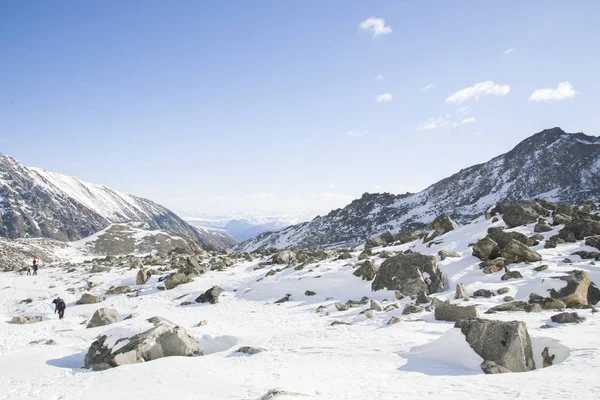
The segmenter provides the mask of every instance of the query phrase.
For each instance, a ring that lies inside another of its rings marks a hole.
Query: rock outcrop
[[[118,322],[122,321],[122,317],[116,309],[106,308],[100,308],[95,312],[85,328],[91,328],[103,326],[112,324]]]
[[[436,257],[428,256],[418,253],[405,254],[401,253],[391,258],[385,260],[381,265],[372,284],[372,290],[375,291],[383,289],[392,290],[398,290],[405,295],[417,295],[421,292],[428,294],[437,293],[444,290],[444,279],[443,274],[437,267]]]

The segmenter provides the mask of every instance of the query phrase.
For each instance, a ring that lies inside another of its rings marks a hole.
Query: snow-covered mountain
[[[600,138],[579,133],[569,134],[558,128],[544,130],[526,139],[510,151],[487,162],[464,169],[455,174],[432,185],[419,193],[398,195],[386,193],[378,194],[365,194],[342,209],[337,209],[324,216],[319,216],[311,221],[289,227],[281,232],[263,234],[238,246],[239,250],[252,250],[262,246],[285,248],[333,247],[360,243],[387,230],[394,232],[404,229],[424,228],[439,215],[446,214],[458,221],[465,221],[484,212],[491,206],[504,199],[527,199],[540,198],[573,204],[580,203],[600,196]]]
[[[105,186],[83,182],[75,178],[35,168],[24,167],[15,158],[0,154],[0,236],[12,238],[43,237],[66,241],[78,240],[89,236],[107,227],[112,223],[141,222],[146,229],[161,229],[193,237],[206,248],[219,249],[228,247],[234,244],[233,240],[225,235],[212,233],[194,228],[166,208],[146,199],[120,193]]]
[[[192,225],[209,231],[224,233],[232,237],[239,242],[246,241],[266,232],[277,232],[291,225],[311,220],[315,214],[300,213],[296,214],[253,215],[245,214],[223,215],[218,215],[191,213],[190,212],[181,214],[186,221]]]

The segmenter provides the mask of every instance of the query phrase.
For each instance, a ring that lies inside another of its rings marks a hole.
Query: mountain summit
[[[242,250],[252,250],[262,246],[285,248],[333,247],[356,244],[387,230],[394,231],[426,227],[439,215],[446,214],[458,221],[465,221],[484,212],[493,205],[504,199],[529,199],[540,198],[572,204],[580,203],[600,196],[600,138],[579,133],[570,134],[557,127],[542,131],[524,140],[510,151],[485,163],[472,166],[438,182],[416,194],[393,195],[388,193],[376,194],[365,194],[342,209],[338,209],[305,223],[291,226],[280,232],[263,234],[238,246]]]
[[[66,241],[78,240],[96,233],[114,223],[137,222],[147,229],[161,229],[192,237],[208,249],[219,249],[231,246],[235,242],[225,235],[217,234],[194,228],[166,208],[146,199],[120,193],[105,186],[83,182],[75,178],[46,171],[41,169],[24,167],[14,158],[0,153],[0,236],[12,238],[43,237]]]

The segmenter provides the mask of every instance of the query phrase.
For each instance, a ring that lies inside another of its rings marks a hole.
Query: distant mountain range
[[[149,200],[120,193],[105,186],[83,182],[75,178],[35,168],[23,167],[15,158],[0,154],[0,236],[12,238],[42,237],[66,241],[78,240],[89,236],[107,227],[112,223],[139,222],[147,229],[161,229],[192,237],[207,249],[223,249],[235,244],[234,240],[225,234],[211,232],[193,227],[169,210]]]
[[[235,249],[249,251],[263,246],[281,248],[301,248],[346,246],[360,243],[387,230],[394,232],[407,229],[425,228],[439,215],[446,214],[458,221],[466,221],[485,212],[488,208],[505,199],[529,199],[540,198],[572,204],[576,204],[600,197],[600,138],[579,133],[570,134],[557,127],[542,131],[522,141],[514,149],[487,162],[467,168],[430,186],[421,192],[400,195],[367,193],[344,208],[335,210],[324,216],[319,216],[309,222],[294,225],[275,233],[264,233],[237,246]],[[439,165],[443,168],[443,160],[435,160]]]

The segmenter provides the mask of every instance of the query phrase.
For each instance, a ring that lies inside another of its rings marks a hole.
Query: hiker
[[[59,319],[63,319],[64,317],[64,313],[66,308],[66,304],[62,298],[58,297],[57,298],[53,300],[53,304],[55,304],[55,313],[57,313],[58,311]]]
[[[33,261],[33,275],[37,276],[38,266],[37,261],[35,258]]]
[[[30,276],[31,275],[32,275],[31,271],[31,267],[29,266],[27,266],[26,269],[26,275]]]

